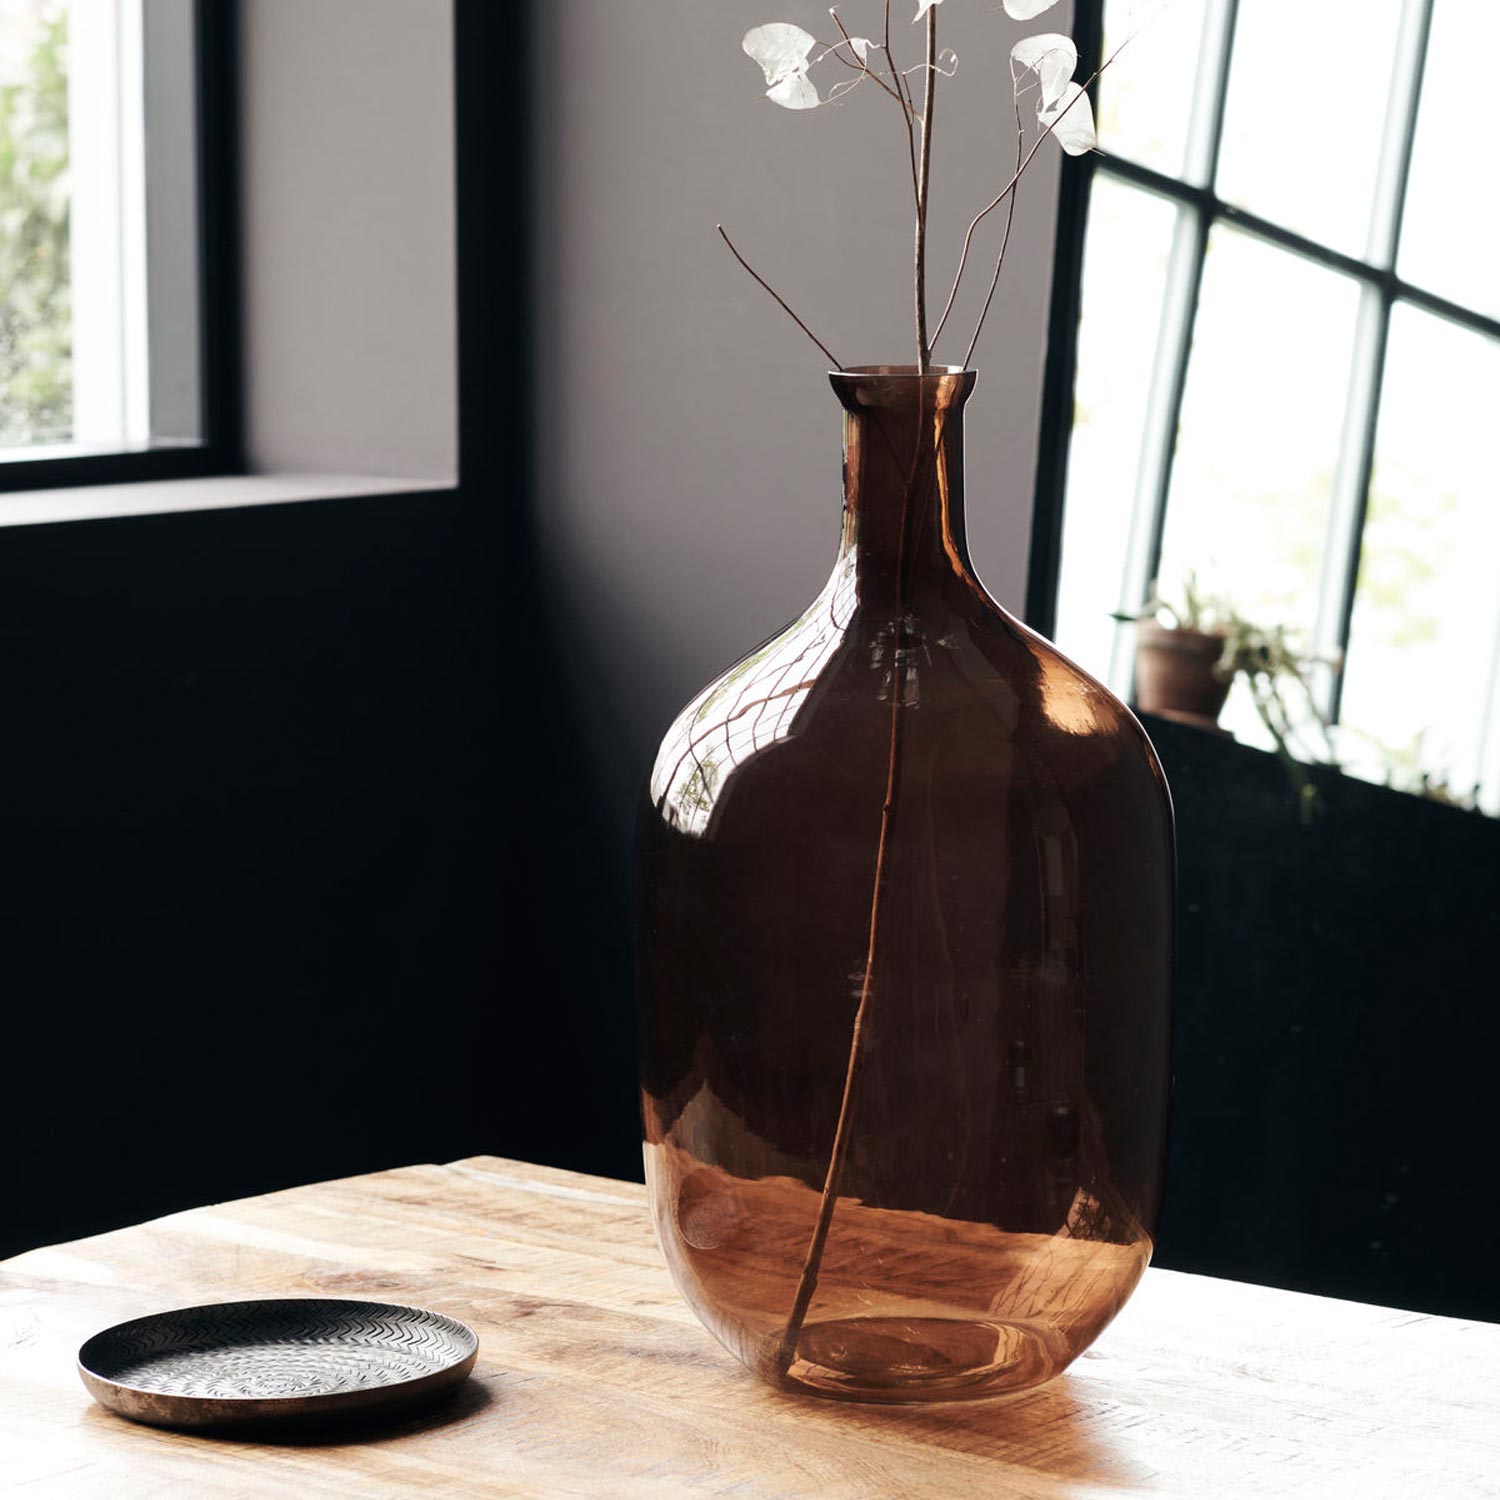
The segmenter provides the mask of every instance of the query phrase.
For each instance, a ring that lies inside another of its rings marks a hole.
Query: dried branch
[[[931,349],[928,336],[926,290],[927,229],[930,185],[933,121],[937,75],[935,66],[937,15],[935,6],[927,11],[926,42],[926,63],[921,131],[921,141],[915,245],[915,309],[919,375],[925,376],[929,368]]]
[[[836,9],[831,7],[830,14],[843,38],[843,43],[849,47],[851,56],[845,59],[838,48],[829,49],[842,61],[866,75],[901,106],[909,121],[911,112],[903,96],[892,87],[878,71],[870,69],[866,60],[860,58],[854,46],[854,39],[846,29]]]
[[[1115,60],[1137,33],[1133,33],[1124,39],[1090,76],[1076,96],[1065,105],[1041,132],[1007,184],[996,197],[977,214],[966,232],[954,281],[938,328],[940,332],[953,308],[967,265],[974,235],[982,221],[1012,195],[1021,177],[1042,144],[1053,132],[1061,121],[1080,101],[1089,97],[1089,91],[1102,74]]]
[[[750,276],[768,293],[817,347],[839,372],[845,368],[790,306],[749,264],[738,250],[721,224],[715,226],[718,233],[735,258]]]
[[[1018,187],[1014,187],[1009,197],[1004,231],[990,286],[969,346],[962,362],[963,369],[971,368],[973,356],[987,319],[998,285],[1014,220]],[[1024,146],[1024,129],[1020,113],[1020,91],[1015,89],[1013,95],[1017,131],[1016,146],[1016,175],[1019,179]],[[941,333],[947,310],[934,335],[934,345]]]

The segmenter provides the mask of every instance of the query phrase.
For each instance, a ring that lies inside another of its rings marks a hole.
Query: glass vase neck
[[[859,602],[899,611],[912,608],[927,590],[952,578],[971,578],[964,522],[963,410],[976,380],[974,371],[942,366],[920,375],[914,366],[866,366],[831,373],[830,382],[843,407],[844,491],[840,568],[853,568]]]

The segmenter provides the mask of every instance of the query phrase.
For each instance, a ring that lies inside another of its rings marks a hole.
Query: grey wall
[[[451,0],[244,0],[241,6],[246,437],[249,461],[257,469],[448,479],[456,472],[453,22]]]
[[[761,74],[739,49],[743,32],[762,21],[793,20],[821,37],[833,28],[824,5],[806,0],[549,0],[536,7],[534,59],[538,473],[542,535],[594,694],[613,698],[599,728],[603,756],[632,776],[680,702],[735,657],[798,612],[825,578],[836,544],[840,490],[839,415],[818,353],[734,263],[713,234],[719,220],[844,363],[912,360],[909,172],[895,103],[867,84],[842,105],[794,115],[763,100]],[[1058,152],[1048,142],[1026,174],[1001,292],[976,359],[982,378],[969,409],[970,537],[977,568],[1001,602],[1018,612],[1023,598],[1055,209]],[[933,287],[946,295],[964,226],[1007,179],[1015,148],[1006,53],[1022,29],[994,4],[960,0],[942,7],[942,39],[960,53],[958,77],[940,86],[933,196]],[[879,32],[879,0],[847,0],[840,12],[854,34]],[[921,45],[908,0],[901,0],[893,44],[915,62]],[[955,320],[966,331],[989,273],[982,266]],[[1070,29],[1068,5],[1048,13],[1046,29]],[[968,333],[938,350],[956,361]],[[998,213],[986,249],[998,244]]]

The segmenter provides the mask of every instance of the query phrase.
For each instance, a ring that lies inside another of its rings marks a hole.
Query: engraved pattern
[[[144,1318],[112,1328],[90,1340],[80,1357],[90,1370],[105,1379],[136,1390],[195,1398],[308,1398],[396,1385],[447,1370],[473,1354],[477,1343],[471,1330],[451,1318],[414,1308],[354,1301],[300,1299],[243,1302],[191,1309]]]

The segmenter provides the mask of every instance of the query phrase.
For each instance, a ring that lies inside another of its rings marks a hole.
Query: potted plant
[[[1244,678],[1255,709],[1291,779],[1304,819],[1316,811],[1316,791],[1307,770],[1308,764],[1338,765],[1330,728],[1318,705],[1309,677],[1315,665],[1336,663],[1296,648],[1285,626],[1261,626],[1244,618],[1230,602],[1201,593],[1194,574],[1184,580],[1181,607],[1162,599],[1155,586],[1139,611],[1113,614],[1114,619],[1137,626],[1136,706],[1143,712],[1224,734],[1217,720],[1236,678]],[[1299,720],[1314,732],[1317,748],[1306,747]]]
[[[1191,579],[1184,587],[1184,607],[1178,610],[1153,591],[1141,610],[1133,614],[1115,614],[1113,618],[1136,625],[1135,687],[1137,705],[1143,712],[1223,733],[1217,722],[1233,680],[1233,668],[1225,659],[1230,630],[1227,618],[1210,616]]]

